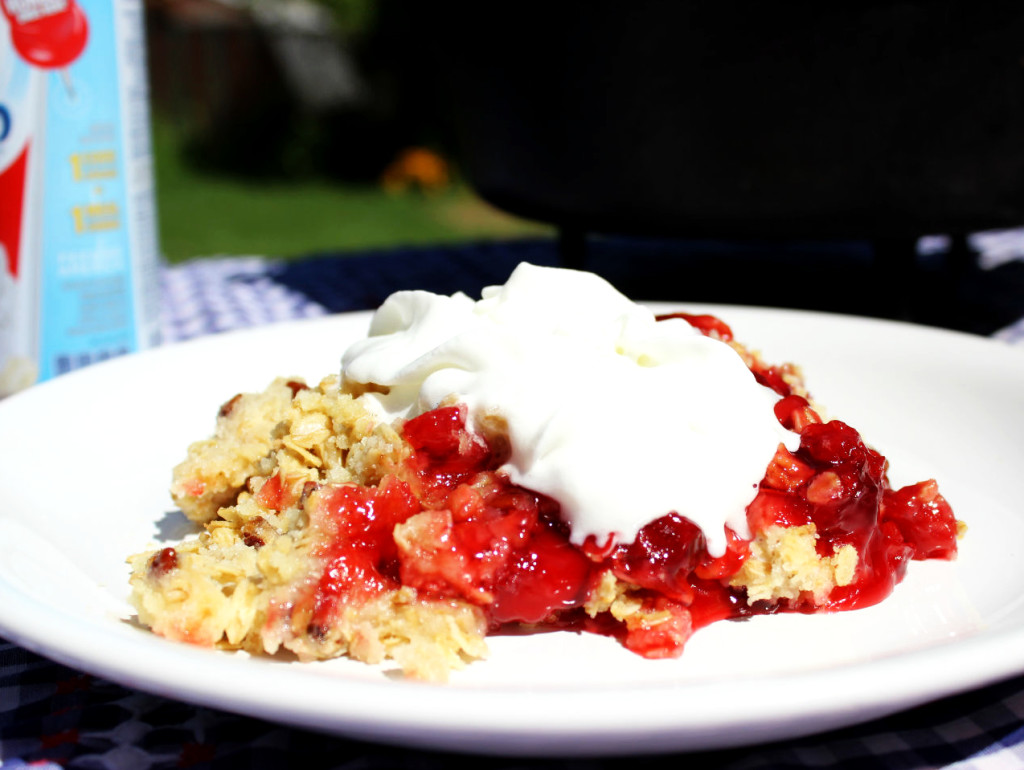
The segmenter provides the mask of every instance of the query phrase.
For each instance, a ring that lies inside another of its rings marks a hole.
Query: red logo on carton
[[[74,0],[0,0],[0,9],[7,18],[11,27],[11,41],[14,48],[25,61],[41,68],[56,69],[67,67],[83,52],[88,39],[88,22],[84,13]]]
[[[18,276],[21,220],[25,182],[25,171],[29,148],[27,144],[16,160],[0,174],[0,199],[6,203],[0,207],[0,248],[6,252],[7,260],[6,270],[14,279]]]

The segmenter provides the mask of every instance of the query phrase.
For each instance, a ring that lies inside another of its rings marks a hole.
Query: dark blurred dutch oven
[[[461,161],[472,184],[493,204],[520,215],[594,232],[675,236],[905,238],[933,232],[963,232],[1024,223],[1024,3],[963,2],[713,2],[473,3],[438,0],[417,5],[422,33],[434,43],[461,143]]]

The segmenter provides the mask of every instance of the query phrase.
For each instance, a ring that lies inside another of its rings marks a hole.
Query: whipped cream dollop
[[[577,545],[593,534],[599,544],[632,542],[643,525],[674,511],[703,529],[711,555],[722,555],[726,546],[725,525],[749,538],[745,510],[780,442],[796,450],[799,436],[782,428],[772,410],[779,396],[757,382],[736,351],[727,344],[704,336],[682,319],[657,321],[652,311],[634,303],[601,278],[591,273],[521,264],[503,286],[487,287],[478,302],[461,293],[446,297],[423,291],[403,291],[390,296],[373,316],[368,338],[352,345],[342,357],[343,376],[347,382],[383,386],[388,392],[364,394],[364,402],[382,420],[412,417],[434,408],[452,394],[468,407],[472,424],[484,415],[497,415],[506,421],[512,452],[504,470],[513,482],[557,499]]]

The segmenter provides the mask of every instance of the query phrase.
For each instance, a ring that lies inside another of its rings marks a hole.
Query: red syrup
[[[815,523],[818,553],[826,557],[845,544],[853,544],[861,555],[852,584],[833,589],[825,605],[814,605],[811,599],[749,604],[744,591],[728,585],[749,554],[749,543],[728,529],[726,554],[716,558],[708,555],[704,534],[691,522],[673,512],[646,525],[630,544],[571,543],[556,501],[513,484],[498,469],[507,458],[507,446],[493,446],[467,428],[464,406],[438,408],[406,422],[402,431],[412,450],[403,470],[374,488],[342,486],[319,488],[310,519],[323,537],[317,554],[326,566],[305,602],[311,634],[327,626],[339,606],[408,585],[426,598],[464,600],[480,607],[493,633],[516,628],[581,630],[615,636],[627,648],[647,658],[677,657],[694,630],[719,620],[784,611],[812,612],[854,609],[874,604],[890,594],[912,559],[955,557],[957,525],[952,511],[931,480],[893,491],[888,484],[885,458],[865,445],[856,431],[839,421],[823,423],[805,399],[794,394],[773,368],[755,364],[754,376],[783,396],[775,408],[779,422],[802,436],[795,453],[780,446],[746,512],[752,532],[771,525],[796,526]],[[582,608],[606,570],[636,588],[629,595],[643,611],[620,622],[605,611],[592,618]],[[273,509],[287,503],[280,480],[275,475],[261,489],[260,500]],[[704,333],[728,341],[732,331],[718,319],[701,315],[693,324]]]

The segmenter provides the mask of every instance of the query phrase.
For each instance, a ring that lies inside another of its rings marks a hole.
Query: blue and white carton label
[[[0,0],[0,373],[0,397],[90,363],[151,346],[157,342],[157,255],[142,0]]]

